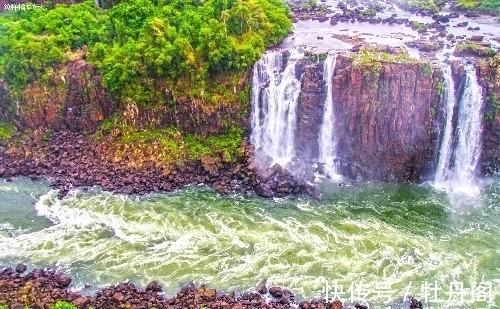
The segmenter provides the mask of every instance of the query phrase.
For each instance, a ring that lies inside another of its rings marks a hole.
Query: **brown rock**
[[[266,286],[266,283],[265,282],[261,282],[256,288],[256,291],[261,294],[264,294],[268,292],[268,290]]]
[[[60,286],[65,287],[69,286],[72,280],[71,278],[63,275],[61,275],[56,278],[56,281]]]
[[[16,272],[19,273],[23,273],[25,272],[27,268],[25,264],[21,263],[22,264],[18,264],[16,267]]]
[[[86,297],[84,296],[82,296],[77,298],[72,302],[76,307],[81,308],[82,308],[90,304],[90,300]]]
[[[114,293],[112,297],[115,301],[120,302],[124,299],[124,295],[120,292],[115,292],[117,293]]]
[[[206,298],[215,300],[216,294],[216,290],[214,289],[206,289],[203,293],[204,297],[206,297]]]
[[[342,309],[342,303],[341,301],[337,299],[338,300],[334,300],[332,303],[332,307],[330,308],[335,309]]]

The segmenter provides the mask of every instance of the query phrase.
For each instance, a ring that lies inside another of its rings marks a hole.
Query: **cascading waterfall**
[[[301,83],[296,77],[295,71],[297,60],[303,57],[303,52],[297,49],[291,49],[290,54],[286,62],[282,51],[269,51],[254,66],[252,85],[252,129],[251,141],[257,150],[266,154],[279,164],[284,165],[289,162],[295,155],[295,131],[297,120],[297,103],[300,92]]]
[[[334,161],[335,157],[335,145],[336,147],[334,132],[334,122],[333,101],[332,80],[336,62],[337,54],[329,53],[324,63],[323,75],[323,79],[325,82],[327,90],[324,106],[323,120],[320,131],[319,141],[319,155],[318,162],[324,164],[324,173],[326,177],[337,179],[340,177],[336,170],[336,165]]]
[[[481,148],[482,116],[482,109],[483,103],[482,90],[478,82],[475,69],[471,66],[467,66],[465,79],[462,95],[458,103],[458,111],[456,117],[456,127],[454,131],[452,125],[453,111],[456,100],[454,94],[453,82],[451,78],[451,71],[445,69],[445,84],[447,88],[447,101],[446,124],[441,147],[435,181],[438,183],[450,182],[454,189],[458,189],[461,191],[476,192],[474,182],[476,169],[479,159]]]
[[[450,164],[453,148],[452,150],[453,138],[453,115],[456,102],[456,98],[454,82],[452,76],[451,67],[448,65],[443,65],[442,68],[444,76],[444,99],[446,100],[445,123],[439,155],[435,178],[435,183],[443,183],[446,179],[449,173]]]
[[[471,184],[474,179],[475,172],[479,159],[481,148],[482,118],[482,104],[483,106],[482,90],[478,82],[475,69],[470,65],[466,71],[466,77],[463,95],[460,101],[460,107],[458,113],[458,139],[454,158],[455,164],[455,180],[464,184]]]

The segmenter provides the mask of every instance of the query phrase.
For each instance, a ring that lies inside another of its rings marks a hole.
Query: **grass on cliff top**
[[[435,13],[439,12],[439,8],[438,6],[440,2],[439,0],[396,0],[396,3],[400,6],[404,8],[413,9],[422,9],[431,12]]]
[[[0,141],[5,141],[10,139],[15,131],[15,127],[13,124],[6,122],[1,122],[0,120]]]
[[[494,49],[487,47],[481,46],[480,44],[473,42],[467,42],[465,43],[458,43],[455,48],[460,53],[465,53],[469,52],[475,54],[479,56],[484,56],[486,57],[493,56],[497,53]]]
[[[479,10],[482,11],[499,15],[500,13],[500,0],[459,0],[456,2],[456,6],[460,8],[467,9]]]
[[[353,68],[363,71],[363,76],[372,77],[377,76],[380,72],[383,66],[383,63],[395,63],[414,64],[418,64],[420,71],[425,78],[431,78],[433,71],[433,67],[431,62],[411,57],[406,50],[396,54],[391,54],[387,52],[380,51],[375,48],[369,49],[362,50],[352,55],[353,64]]]

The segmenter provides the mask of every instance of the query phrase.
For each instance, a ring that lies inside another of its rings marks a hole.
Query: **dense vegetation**
[[[497,14],[500,14],[500,0],[458,0],[456,4],[457,6],[458,7],[466,9],[476,9]]]
[[[242,104],[241,110],[246,110],[249,103],[249,87],[244,87],[238,92],[235,87],[267,47],[277,44],[291,29],[288,9],[281,0],[124,0],[107,9],[98,8],[93,0],[88,0],[78,4],[10,11],[0,14],[0,78],[5,81],[17,102],[22,104],[23,92],[35,80],[40,84],[49,84],[58,71],[58,65],[84,57],[99,70],[103,85],[122,103],[134,102],[145,109],[162,105],[171,107],[184,98],[197,98],[204,104]],[[243,128],[223,120],[225,134],[218,136],[199,136],[179,133],[175,127],[142,129],[124,126],[116,121],[103,123],[102,133],[108,131],[110,122],[122,132],[121,143],[131,145],[147,142],[163,144],[166,160],[176,162],[193,159],[204,154],[222,154],[225,158],[234,159],[240,152],[239,145],[244,133]],[[0,138],[7,139],[12,133],[12,127],[3,124],[0,128]]]
[[[161,100],[161,95],[158,91],[158,80],[179,95],[188,88],[196,91],[195,95],[202,97],[209,78],[215,74],[245,71],[258,59],[266,47],[278,43],[291,28],[291,23],[287,16],[287,10],[280,0],[126,0],[105,11],[96,7],[93,0],[69,6],[59,5],[50,10],[32,9],[21,11],[11,11],[0,17],[0,77],[4,79],[16,96],[34,79],[47,78],[56,64],[66,62],[76,50],[83,48],[88,50],[87,59],[98,67],[103,78],[104,86],[117,94],[124,101],[130,99],[145,105]]]
[[[421,9],[436,13],[440,10],[435,0],[396,0],[396,3],[401,6],[405,8],[412,9]]]
[[[472,9],[479,10],[496,14],[500,14],[500,0],[456,0],[456,6],[460,8],[467,9]],[[446,1],[440,0],[395,0],[398,5],[411,9],[423,9],[435,13],[439,12],[439,6]]]

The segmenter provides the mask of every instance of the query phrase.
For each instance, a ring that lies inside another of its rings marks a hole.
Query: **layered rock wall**
[[[498,174],[500,171],[500,56],[487,60],[478,60],[476,67],[480,80],[484,89],[484,96],[485,102],[484,113],[485,117],[483,135],[483,145],[481,157],[481,172],[486,175],[493,174]]]
[[[409,181],[421,181],[432,172],[439,141],[439,124],[442,120],[440,97],[442,75],[439,69],[425,62],[403,63],[378,62],[358,64],[350,55],[338,55],[332,82],[333,91],[334,125],[334,136],[337,146],[336,154],[341,174],[354,178]],[[317,158],[319,129],[322,123],[327,81],[323,80],[323,65],[305,59],[298,67],[297,75],[302,77],[302,91],[299,101],[297,136],[298,154],[302,159],[313,161]]]
[[[438,123],[442,122],[437,111],[441,109],[439,95],[440,71],[426,63],[384,63],[356,66],[350,57],[338,56],[333,83],[335,121],[338,138],[338,154],[342,162],[348,163],[348,174],[369,179],[419,181],[432,172],[438,146],[439,134]]]
[[[185,97],[174,99],[168,90],[160,86],[166,104],[147,107],[141,106],[130,100],[122,102],[116,98],[103,87],[100,75],[94,67],[83,59],[78,59],[59,66],[55,69],[48,81],[37,80],[29,85],[17,101],[10,97],[6,85],[0,80],[0,118],[14,120],[21,129],[38,130],[68,130],[74,132],[94,132],[104,120],[116,116],[118,122],[138,128],[164,127],[173,126],[181,133],[207,135],[224,133],[228,127],[235,125],[247,126],[247,105],[225,100],[221,98],[218,103],[205,102],[201,99],[196,99]],[[235,93],[246,93],[247,76],[242,76],[231,90]],[[220,77],[220,84],[231,83],[223,77]]]

